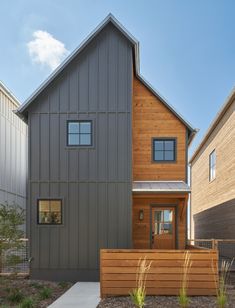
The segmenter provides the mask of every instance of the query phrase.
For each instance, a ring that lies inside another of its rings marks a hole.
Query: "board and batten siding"
[[[27,167],[27,125],[15,115],[14,111],[19,107],[14,100],[0,84],[0,203],[18,204],[25,209],[26,205],[26,189]]]
[[[196,156],[193,160],[191,166],[192,190],[191,199],[192,205],[191,216],[192,224],[191,224],[192,238],[195,234],[203,238],[234,238],[234,234],[235,230],[234,225],[235,193],[235,120],[235,99],[226,112]],[[216,178],[210,182],[209,179],[209,155],[214,149],[216,153]]]
[[[99,249],[104,248],[127,248],[131,246],[131,185],[132,181],[131,168],[131,108],[132,86],[132,46],[116,28],[109,24],[100,33],[59,75],[40,95],[29,107],[28,112],[30,161],[29,180],[29,203],[31,254],[33,260],[31,264],[31,273],[33,278],[76,281],[81,280],[95,281],[99,279]],[[61,198],[63,210],[63,226],[49,226],[37,225],[37,215],[36,211],[38,198]],[[66,143],[67,133],[67,120],[91,120],[93,128],[93,147],[85,148],[68,147]]]

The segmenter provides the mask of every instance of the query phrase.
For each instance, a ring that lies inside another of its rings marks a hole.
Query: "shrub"
[[[184,255],[184,260],[182,276],[182,284],[180,289],[179,294],[178,300],[181,307],[184,308],[188,307],[189,303],[189,299],[187,295],[188,279],[188,277],[189,271],[192,265],[190,252],[189,254],[188,250]]]
[[[228,301],[227,296],[227,284],[230,272],[234,259],[231,261],[227,261],[223,260],[222,262],[220,276],[219,275],[219,280],[218,284],[215,278],[215,280],[217,292],[217,303],[220,308],[225,308]],[[214,266],[212,266],[213,271],[215,272]]]
[[[39,295],[41,300],[44,300],[50,298],[52,295],[52,289],[48,287],[44,287],[40,290]]]
[[[19,308],[31,308],[35,307],[35,303],[33,299],[29,297],[28,297],[26,298],[25,298],[19,306]]]
[[[62,282],[64,281],[58,283],[59,288],[60,287],[64,289],[68,287],[68,282]]]
[[[33,282],[29,285],[32,287],[36,289],[41,289],[45,287],[41,284],[37,282]]]
[[[136,275],[136,287],[130,294],[132,302],[139,308],[143,308],[145,304],[146,292],[146,285],[147,275],[150,269],[151,265],[152,262],[147,263],[146,258],[146,257],[143,259],[140,258],[138,263]]]
[[[18,289],[11,289],[8,296],[7,297],[8,300],[12,303],[19,303],[23,301],[24,297],[23,293]]]

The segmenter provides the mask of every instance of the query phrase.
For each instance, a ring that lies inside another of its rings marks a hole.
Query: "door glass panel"
[[[168,210],[160,210],[154,211],[154,233],[155,235],[168,234],[172,234],[173,214],[173,210]]]
[[[171,210],[164,210],[164,222],[172,222],[173,211]]]

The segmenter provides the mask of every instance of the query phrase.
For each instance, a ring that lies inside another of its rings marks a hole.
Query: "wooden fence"
[[[186,250],[110,250],[106,250],[102,249],[100,253],[100,288],[101,298],[109,296],[121,296],[128,295],[136,286],[136,275],[138,262],[140,258],[146,258],[147,261],[152,261],[151,267],[147,279],[147,295],[179,295],[179,290],[182,284],[183,271],[185,255]],[[206,250],[194,249],[189,251],[192,264],[188,277],[188,295],[216,295],[216,288],[218,280],[218,250]]]

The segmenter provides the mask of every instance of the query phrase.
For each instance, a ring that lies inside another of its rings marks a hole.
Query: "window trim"
[[[214,149],[210,152],[209,157],[209,182],[213,182],[216,178],[216,162],[217,164],[216,160],[217,156],[216,158],[216,149]],[[215,172],[214,171],[215,175],[212,179],[211,174],[211,166],[212,168],[211,162],[211,158],[214,153],[215,155],[215,164],[213,165]]]
[[[63,220],[64,215],[63,208],[63,199],[61,198],[38,198],[37,201],[37,226],[61,226],[65,223],[63,223],[64,219]],[[42,201],[60,201],[61,218],[61,222],[59,223],[40,223],[39,220],[39,213],[40,215],[39,208],[39,202]]]
[[[177,161],[177,138],[175,137],[153,137],[152,140],[152,162],[155,163],[161,164],[168,163],[166,164],[176,163]],[[154,156],[155,152],[154,143],[156,140],[163,141],[174,141],[174,160],[155,160]]]
[[[66,145],[67,147],[76,148],[88,148],[93,147],[93,121],[91,120],[81,119],[83,120],[77,119],[71,119],[73,120],[68,119],[67,122],[66,129],[67,127],[66,134],[67,134],[66,139]],[[90,135],[91,137],[91,143],[88,145],[78,144],[80,145],[75,145],[69,144],[69,123],[83,123],[81,122],[90,123],[91,125],[91,131]]]

